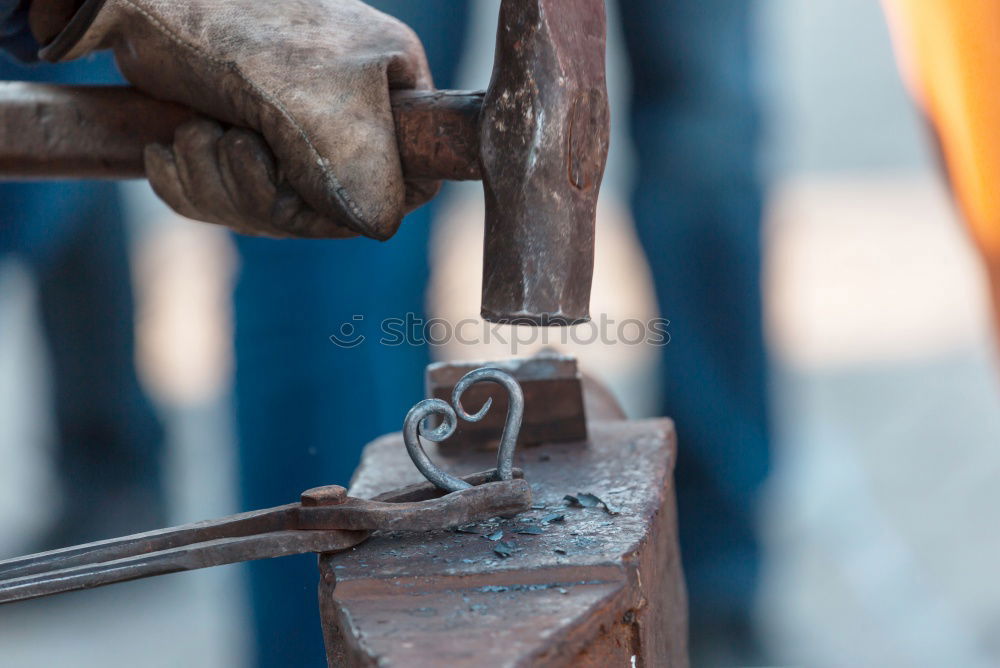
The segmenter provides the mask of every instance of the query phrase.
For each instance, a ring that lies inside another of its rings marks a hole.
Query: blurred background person
[[[986,274],[993,305],[995,325],[1000,336],[1000,197],[997,193],[1000,179],[1000,42],[994,29],[1000,22],[1000,5],[989,0],[883,0],[893,34],[903,75],[912,93],[932,123],[950,183],[977,247],[985,260]]]
[[[167,519],[161,476],[163,428],[136,376],[133,296],[125,221],[117,185],[110,182],[0,183],[0,261],[20,260],[34,277],[39,317],[49,361],[55,426],[53,457],[57,473],[58,510],[52,523],[35,542],[35,549],[49,549],[160,527]],[[70,83],[122,83],[110,54],[64,65],[28,66],[16,63],[6,54],[0,56],[0,79]],[[24,50],[5,42],[16,54]]]
[[[759,120],[751,45],[753,3],[742,0],[623,0],[619,3],[632,80],[630,121],[637,161],[631,213],[650,268],[660,314],[670,321],[670,343],[662,349],[660,376],[662,402],[655,414],[672,417],[677,427],[679,450],[675,477],[681,550],[688,593],[693,664],[750,665],[761,662],[751,618],[760,564],[757,530],[758,494],[770,468],[767,363],[763,331],[761,226],[763,190],[759,174]]]

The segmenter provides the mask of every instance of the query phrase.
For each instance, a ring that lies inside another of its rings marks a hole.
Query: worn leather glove
[[[146,173],[155,191],[181,215],[226,225],[247,233],[303,237],[339,237],[360,234],[384,240],[395,232],[404,214],[434,196],[438,183],[404,182],[389,101],[389,90],[433,86],[420,41],[406,25],[356,0],[92,0],[65,5],[71,0],[34,0],[31,10],[35,32],[45,45],[39,55],[50,61],[72,60],[97,49],[111,48],[126,79],[153,97],[183,103],[212,118],[191,122],[178,130],[172,147],[152,145],[145,152]]]

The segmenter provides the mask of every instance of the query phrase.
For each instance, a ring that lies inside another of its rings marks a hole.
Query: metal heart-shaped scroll
[[[488,398],[478,412],[469,415],[461,405],[461,396],[470,387],[479,382],[494,382],[504,387],[508,393],[509,406],[499,447],[496,480],[511,480],[513,476],[513,458],[524,410],[524,398],[520,385],[511,375],[499,369],[486,367],[475,370],[463,376],[455,386],[452,396],[452,406],[440,399],[426,399],[415,405],[406,416],[403,429],[404,442],[410,457],[420,472],[438,488],[450,492],[466,489],[472,485],[442,470],[429,459],[420,441],[421,436],[433,442],[442,442],[451,436],[456,429],[458,417],[470,422],[477,422],[486,415],[492,404],[492,398]],[[424,426],[425,419],[433,415],[439,415],[443,418],[441,424],[435,428],[425,431]]]

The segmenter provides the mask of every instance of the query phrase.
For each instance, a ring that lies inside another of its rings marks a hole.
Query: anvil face
[[[533,487],[534,508],[510,520],[498,519],[453,531],[377,534],[355,551],[321,557],[320,604],[330,666],[578,666],[637,665],[686,666],[686,601],[677,542],[672,473],[676,450],[673,423],[666,419],[635,421],[591,420],[589,441],[543,445],[519,450],[517,464]],[[412,481],[413,471],[399,435],[388,435],[368,445],[350,493],[364,496]],[[439,459],[460,472],[490,465],[495,453],[473,450]],[[438,447],[431,444],[429,452],[438,459]]]

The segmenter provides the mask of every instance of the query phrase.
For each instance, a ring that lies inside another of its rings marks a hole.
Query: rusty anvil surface
[[[504,560],[492,550],[499,544],[476,534],[453,531],[378,534],[351,552],[321,557],[320,605],[330,666],[686,666],[686,602],[677,543],[672,474],[676,451],[673,423],[666,419],[631,421],[616,419],[589,422],[590,442],[548,444],[520,449],[516,464],[531,484],[537,509],[516,518],[477,525],[485,534],[503,528],[505,542],[517,544],[514,553]],[[350,491],[365,497],[418,480],[399,435],[393,433],[368,445]],[[444,458],[436,444],[426,444],[429,455],[454,473],[492,467],[495,453],[474,450]],[[613,516],[601,508],[566,507],[563,495],[590,492],[609,502],[619,513]],[[540,535],[517,534],[515,530],[530,525],[544,529]],[[564,520],[544,523],[542,518],[557,512]]]

